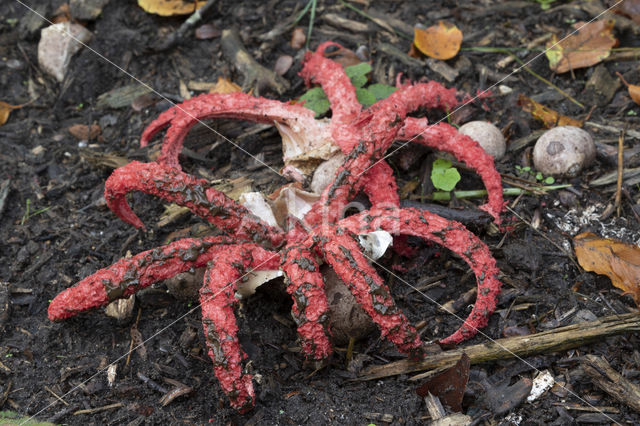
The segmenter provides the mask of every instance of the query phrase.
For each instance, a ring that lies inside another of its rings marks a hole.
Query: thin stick
[[[620,133],[618,141],[618,153],[617,176],[617,183],[615,199],[615,204],[617,211],[617,216],[620,217],[621,211],[622,179],[623,181],[623,162],[624,142],[624,138],[625,130],[623,129]]]
[[[58,395],[51,389],[46,385],[44,387],[45,391],[46,390],[50,393],[58,400],[67,406],[69,406],[69,404]]]
[[[636,332],[640,331],[640,314],[636,313],[607,316],[595,321],[579,323],[530,335],[498,339],[493,342],[484,343],[430,355],[420,361],[411,361],[407,359],[369,368],[363,371],[356,380],[360,381],[371,380],[403,374],[444,367],[449,367],[455,364],[463,353],[469,356],[471,364],[507,359],[515,357],[524,357],[538,354],[562,351],[582,346],[592,341],[603,341],[605,337],[626,333]]]
[[[79,410],[73,413],[73,415],[88,414],[96,413],[97,412],[104,411],[115,408],[123,407],[125,405],[122,403],[113,403],[115,404],[106,405],[106,406],[89,409],[87,409]]]

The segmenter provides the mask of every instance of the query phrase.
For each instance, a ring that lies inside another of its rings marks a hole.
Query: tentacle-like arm
[[[317,361],[326,359],[332,352],[330,337],[328,313],[328,303],[326,294],[324,290],[324,282],[317,263],[312,253],[305,245],[293,244],[285,248],[282,257],[282,268],[288,278],[287,291],[293,299],[292,315],[297,324],[303,351],[308,358]]]
[[[380,328],[382,336],[394,343],[401,351],[408,354],[413,359],[420,359],[424,354],[424,347],[415,329],[396,305],[385,283],[362,253],[362,248],[355,239],[353,234],[345,228],[325,227],[322,234],[323,238],[318,244],[325,259],[332,267],[340,279],[346,283],[353,294],[358,303]]]
[[[202,318],[208,353],[214,364],[214,372],[230,401],[231,406],[244,413],[253,407],[255,395],[251,375],[242,373],[242,361],[246,356],[238,341],[238,329],[233,309],[237,301],[235,294],[237,283],[247,270],[278,269],[279,256],[252,244],[243,244],[230,247],[210,261],[204,276],[205,285],[200,291]]]
[[[454,155],[457,159],[476,171],[483,181],[488,192],[489,200],[487,204],[479,207],[493,216],[496,223],[500,224],[500,213],[504,210],[503,194],[500,176],[495,167],[493,158],[474,140],[469,137],[458,132],[456,128],[446,123],[441,123],[429,125],[426,119],[422,119],[407,117],[398,135],[400,139],[422,144]]]
[[[142,163],[134,161],[115,170],[105,183],[105,198],[109,208],[124,221],[136,227],[144,229],[144,225],[131,209],[126,199],[126,194],[137,190],[189,208],[194,213],[220,229],[249,241],[267,240],[275,247],[279,246],[283,239],[282,232],[265,224],[258,218],[254,216],[245,208],[211,186],[207,181],[199,179],[173,168],[156,163]]]
[[[402,119],[406,118],[406,114],[416,110],[422,107],[429,109],[440,109],[444,111],[449,112],[461,104],[457,97],[457,93],[455,89],[447,89],[439,83],[434,81],[402,86],[388,97],[380,101],[371,107],[372,112],[388,110],[396,110]]]
[[[195,268],[205,266],[207,262],[237,243],[228,237],[220,236],[199,239],[189,238],[179,240],[158,248],[142,252],[130,258],[123,258],[109,267],[100,270],[82,280],[72,287],[65,290],[56,296],[50,304],[48,310],[49,319],[54,321],[61,320],[71,317],[80,312],[106,305],[115,299],[127,297],[135,292],[152,284],[172,277],[179,273]],[[277,270],[277,263],[268,265],[273,267]]]
[[[184,139],[191,128],[200,120],[215,118],[230,118],[270,124],[276,121],[294,128],[298,127],[307,129],[312,133],[315,128],[318,133],[323,132],[322,128],[314,118],[314,113],[310,110],[301,106],[287,104],[279,101],[253,96],[241,92],[229,94],[205,94],[195,97],[165,111],[144,130],[141,139],[141,146],[146,146],[157,132],[170,125],[163,142],[161,155],[157,161],[166,164],[176,169],[180,169],[178,157],[182,149]]]
[[[335,46],[342,49],[340,45],[331,41],[320,44],[315,52],[307,52],[303,67],[300,73],[308,85],[312,83],[320,84],[329,99],[332,113],[330,126],[333,139],[346,155],[358,143],[358,134],[354,130],[353,124],[362,108],[361,104],[358,102],[355,89],[341,65],[323,56],[325,49],[330,46]]]
[[[459,223],[447,220],[431,213],[409,208],[404,209],[372,209],[342,220],[338,225],[348,228],[352,232],[357,233],[370,232],[377,229],[383,229],[395,235],[402,234],[414,235],[434,242],[443,246],[456,253],[468,263],[476,276],[477,286],[477,299],[472,311],[461,327],[452,335],[442,340],[443,343],[458,343],[475,335],[479,329],[487,325],[489,316],[494,312],[501,284],[497,277],[499,271],[488,247],[472,233]]]

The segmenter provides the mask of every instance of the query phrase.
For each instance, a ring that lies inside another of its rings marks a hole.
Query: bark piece
[[[631,382],[612,368],[608,362],[602,357],[594,355],[586,355],[585,359],[580,364],[588,376],[592,378],[594,384],[599,388],[620,402],[626,405],[636,411],[640,413],[640,386]]]
[[[289,88],[289,83],[281,77],[270,70],[264,67],[254,60],[243,45],[236,31],[231,29],[227,29],[222,32],[221,42],[224,54],[232,61],[244,78],[243,87],[243,91],[253,87],[256,96],[264,89],[271,88],[281,95]]]

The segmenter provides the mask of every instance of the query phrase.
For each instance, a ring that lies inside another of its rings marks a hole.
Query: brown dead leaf
[[[608,276],[614,286],[624,291],[624,295],[629,293],[640,308],[640,248],[634,245],[627,244],[617,240],[599,237],[592,233],[582,233],[573,238],[576,256],[580,265],[587,271]]]
[[[157,14],[163,16],[167,16],[191,14],[201,7],[206,3],[206,0],[197,0],[199,1],[191,0],[138,0],[138,5],[144,10],[149,13]]]
[[[79,140],[91,140],[96,138],[101,132],[100,126],[96,124],[92,124],[91,126],[80,124],[76,124],[68,127],[68,132],[74,137]]]
[[[51,20],[53,24],[55,24],[70,21],[72,20],[70,12],[70,7],[68,3],[62,3],[58,8],[53,14],[52,20]]]
[[[566,126],[566,125],[578,127],[582,127],[583,122],[563,115],[521,94],[519,95],[518,103],[525,112],[529,112],[535,118],[543,122],[544,126],[547,128],[552,128],[558,126]]]
[[[239,92],[242,90],[240,86],[223,77],[218,77],[218,80],[216,84],[213,88],[209,90],[209,93],[217,93],[226,94],[230,93]]]
[[[416,393],[424,398],[429,392],[439,398],[441,402],[453,412],[462,412],[461,404],[469,378],[470,358],[464,352],[454,366],[440,370],[436,370],[420,387],[416,389]]]
[[[629,84],[619,72],[616,73],[622,82],[627,86],[629,94],[631,98],[636,104],[640,105],[640,86],[636,85],[633,85]]]
[[[455,57],[459,51],[462,42],[463,36],[462,32],[453,24],[443,21],[439,21],[439,23],[426,29],[414,28],[414,44],[421,52],[430,57],[442,60],[446,60]]]
[[[301,49],[304,45],[306,41],[306,36],[303,28],[301,27],[297,27],[293,30],[291,39],[290,44],[293,49]]]
[[[362,63],[362,61],[357,55],[354,51],[346,48],[341,48],[334,51],[330,52],[324,54],[325,57],[330,58],[334,61],[338,63],[344,68]]]
[[[22,105],[12,105],[2,101],[0,101],[0,126],[1,126],[6,123],[12,110],[18,109],[22,107]]]
[[[591,66],[597,64],[610,55],[610,49],[619,43],[612,32],[615,20],[601,20],[585,24],[582,22],[575,23],[573,27],[580,30],[559,42],[555,34],[547,44],[546,55],[549,61],[550,69],[558,73],[563,73],[573,69],[581,68]]]

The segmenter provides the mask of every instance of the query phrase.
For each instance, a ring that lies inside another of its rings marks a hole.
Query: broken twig
[[[593,355],[587,355],[581,364],[586,374],[590,376],[596,386],[622,403],[640,413],[640,387],[630,381],[613,369],[610,365],[604,358]]]
[[[454,365],[463,352],[469,356],[471,365],[483,362],[561,351],[577,347],[596,340],[601,340],[605,337],[620,334],[640,331],[640,314],[633,313],[629,314],[608,316],[592,322],[585,322],[542,332],[537,334],[499,339],[494,341],[431,355],[418,362],[403,360],[379,366],[374,366],[364,370],[356,380],[369,380]]]

